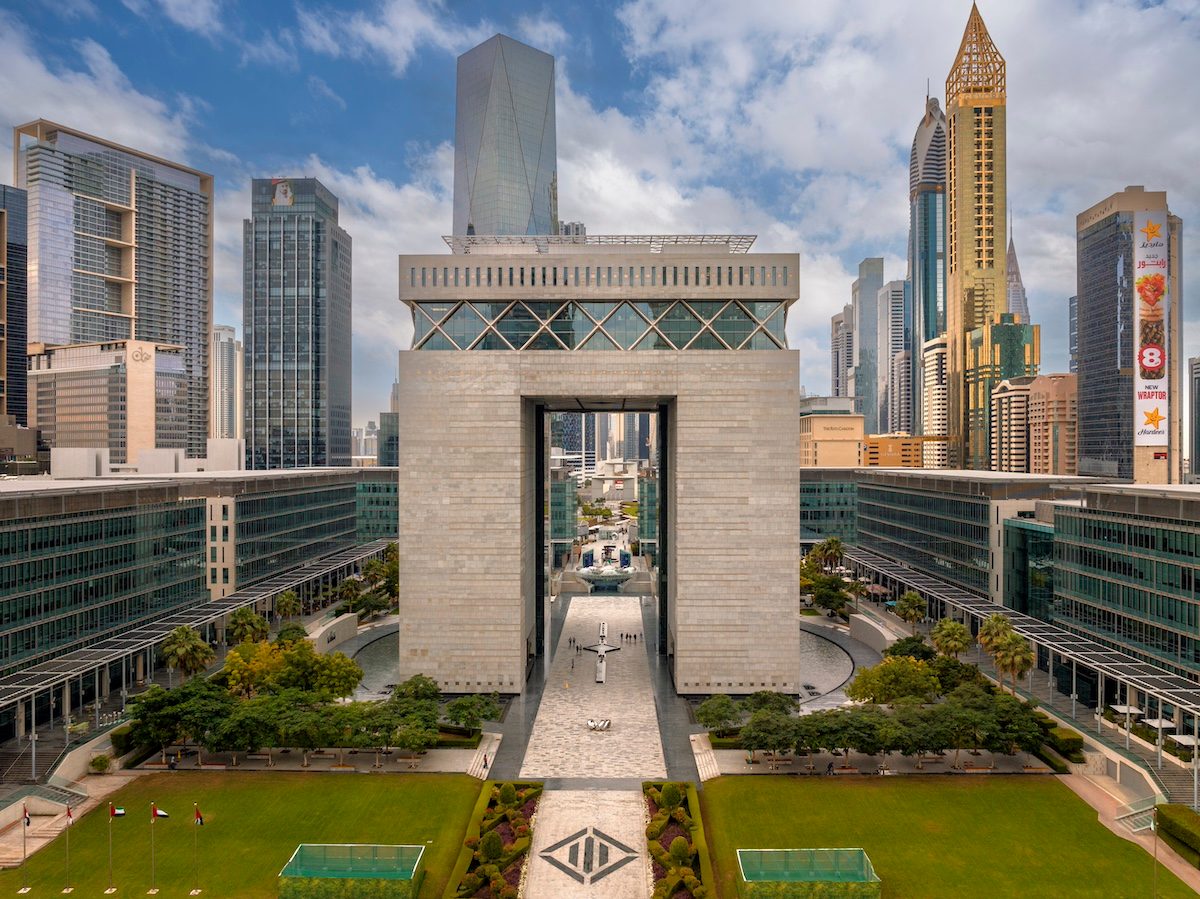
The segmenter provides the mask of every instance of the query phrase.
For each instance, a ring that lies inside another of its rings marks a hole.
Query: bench
[[[858,775],[862,773],[859,769],[852,767],[839,767],[834,769],[833,773],[836,775]]]

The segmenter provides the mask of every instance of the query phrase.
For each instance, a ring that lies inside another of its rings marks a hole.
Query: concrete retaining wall
[[[357,635],[358,631],[358,614],[350,613],[338,617],[328,622],[320,624],[307,638],[313,642],[315,651],[319,654],[323,654],[334,651],[344,642]]]
[[[858,641],[881,653],[896,642],[896,638],[885,628],[863,615],[851,615],[849,623],[849,636],[853,639]]]

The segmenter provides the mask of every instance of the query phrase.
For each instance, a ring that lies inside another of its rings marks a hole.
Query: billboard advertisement
[[[1168,268],[1168,226],[1165,212],[1138,211],[1134,216],[1133,252],[1134,306],[1134,435],[1136,446],[1165,446],[1169,445],[1168,340],[1169,273]]]

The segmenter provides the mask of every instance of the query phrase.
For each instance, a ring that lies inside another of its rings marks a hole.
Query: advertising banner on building
[[[1165,213],[1140,211],[1134,214],[1133,256],[1134,280],[1134,432],[1136,446],[1167,446],[1169,409],[1168,372],[1168,227]]]

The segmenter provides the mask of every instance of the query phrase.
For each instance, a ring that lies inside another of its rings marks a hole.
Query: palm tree
[[[1012,633],[1012,627],[1010,619],[1002,613],[992,613],[980,626],[977,639],[981,647],[989,653],[993,652],[996,645],[1008,635]]]
[[[345,604],[348,611],[355,611],[356,603],[362,591],[362,583],[358,578],[348,577],[341,581],[332,592],[332,597],[335,601]]]
[[[956,659],[971,644],[971,635],[965,625],[952,619],[946,618],[940,620],[934,628],[931,634],[933,644],[941,654]]]
[[[1002,689],[1004,673],[1010,674],[1012,681],[1012,692],[1015,697],[1017,680],[1031,670],[1036,660],[1035,654],[1029,643],[1019,635],[1012,631],[995,644],[992,650],[994,661]]]
[[[301,603],[296,593],[292,590],[288,590],[279,595],[275,601],[275,607],[277,614],[285,619],[297,616],[301,613]]]
[[[847,583],[845,590],[854,598],[855,612],[857,612],[859,599],[868,593],[866,584],[858,580],[852,580]]]
[[[233,643],[237,644],[245,642],[258,642],[266,638],[269,630],[267,623],[252,607],[246,606],[234,611],[230,618],[227,630]]]
[[[895,611],[899,618],[911,624],[913,636],[915,636],[917,623],[924,619],[928,611],[927,604],[924,598],[914,591],[906,591],[897,602]]]
[[[195,629],[187,626],[180,626],[169,633],[161,645],[161,654],[167,665],[170,673],[177,667],[185,679],[190,676],[204,671],[214,658],[215,653]]]

